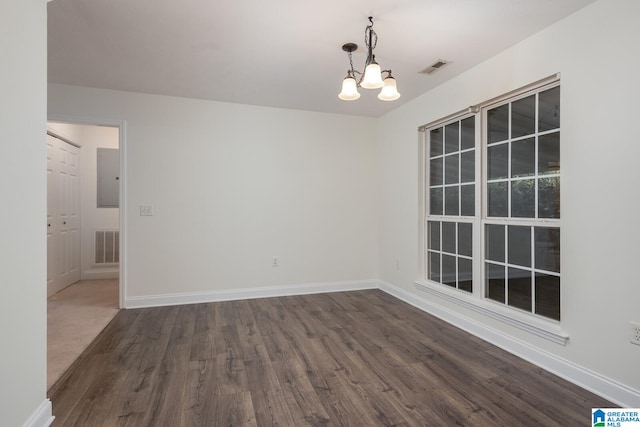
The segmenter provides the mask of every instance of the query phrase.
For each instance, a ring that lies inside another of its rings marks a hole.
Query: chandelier
[[[382,88],[377,98],[384,101],[392,101],[398,99],[400,95],[397,90],[396,82],[394,77],[392,77],[391,70],[383,70],[375,60],[375,56],[373,53],[377,43],[377,35],[373,28],[373,17],[367,17],[370,23],[365,30],[365,37],[364,41],[367,49],[367,55],[364,73],[354,69],[352,58],[352,53],[358,49],[358,45],[354,43],[347,43],[342,46],[342,50],[348,53],[350,64],[350,68],[347,72],[342,84],[342,90],[338,97],[342,100],[348,101],[357,100],[360,96],[357,88],[373,89]],[[382,80],[382,73],[387,73],[386,77]],[[359,80],[355,79],[358,74]]]

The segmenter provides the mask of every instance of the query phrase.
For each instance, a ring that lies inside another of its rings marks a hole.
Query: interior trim
[[[45,399],[24,424],[23,427],[46,427],[50,426],[53,422],[55,418],[52,414],[52,405],[50,399]]]
[[[380,280],[368,279],[368,280],[313,283],[296,285],[250,288],[235,290],[213,291],[175,294],[153,295],[126,298],[125,307],[130,309],[135,308],[151,307],[248,299],[258,298],[373,289],[379,289],[419,309],[451,324],[562,378],[596,394],[622,407],[640,407],[640,392],[549,352],[543,350],[476,320],[466,316],[441,304],[410,291]],[[428,292],[424,296],[433,295],[457,303],[442,292]],[[459,304],[469,308],[469,304]]]
[[[385,292],[478,337],[523,359],[612,402],[620,406],[629,408],[640,407],[640,390],[636,390],[629,387],[551,353],[542,350],[477,321],[452,310],[444,306],[386,282],[380,282],[380,289]]]
[[[561,330],[559,326],[541,319],[535,319],[528,314],[520,316],[522,319],[516,317],[518,313],[503,313],[502,311],[510,310],[503,307],[463,294],[459,291],[450,290],[440,286],[430,286],[429,284],[416,281],[415,284],[416,289],[426,292],[468,309],[472,310],[488,317],[498,320],[511,326],[520,329],[558,344],[565,346],[569,340],[569,336]]]
[[[200,303],[239,300],[261,298],[312,294],[334,292],[374,289],[378,288],[379,281],[374,279],[369,280],[311,283],[295,285],[249,288],[232,290],[180,293],[129,297],[125,298],[125,308],[129,309],[136,308],[165,306]]]

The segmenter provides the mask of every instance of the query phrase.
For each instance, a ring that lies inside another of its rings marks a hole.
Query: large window
[[[526,91],[481,108],[473,115],[467,114],[426,128],[426,216],[425,231],[426,279],[461,290],[480,298],[551,319],[560,320],[560,87],[557,82]],[[476,135],[480,136],[480,144],[476,144]]]

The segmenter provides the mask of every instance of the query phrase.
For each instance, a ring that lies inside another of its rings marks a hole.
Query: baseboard
[[[24,424],[23,427],[47,427],[51,425],[55,418],[52,414],[52,407],[50,399],[45,399],[38,408],[29,418]]]
[[[128,309],[202,303],[273,297],[300,295],[373,289],[378,289],[379,281],[371,279],[369,280],[312,283],[295,285],[249,288],[232,290],[198,292],[154,295],[125,298],[125,303],[124,307]]]
[[[539,349],[505,334],[500,331],[478,322],[437,303],[423,298],[386,282],[379,282],[379,288],[383,291],[447,322],[503,349],[532,363],[558,376],[598,395],[622,407],[633,408],[640,407],[640,391],[631,388],[550,353]]]
[[[372,279],[368,280],[314,283],[284,286],[262,287],[231,290],[154,295],[125,298],[125,308],[129,309],[212,302],[299,295],[372,289],[379,289],[478,337],[530,362],[552,373],[600,396],[622,407],[640,407],[640,392],[555,355],[539,349],[432,301],[385,282]]]
[[[119,279],[119,269],[116,267],[112,268],[104,269],[94,269],[86,270],[82,272],[82,280],[94,280],[115,279]]]

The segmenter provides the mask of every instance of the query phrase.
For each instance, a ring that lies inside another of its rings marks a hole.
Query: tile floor
[[[47,313],[47,389],[50,389],[63,374],[118,312],[118,279],[111,280],[91,280],[78,282],[48,298]]]

